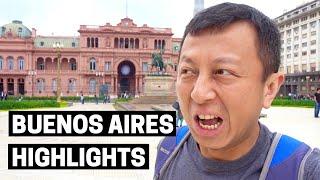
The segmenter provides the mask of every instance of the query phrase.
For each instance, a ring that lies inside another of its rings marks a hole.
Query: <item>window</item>
[[[73,62],[71,59],[70,65],[70,69],[73,71],[77,70],[77,65],[74,59]]]
[[[53,79],[52,82],[52,91],[55,92],[57,91],[57,79]]]
[[[90,79],[89,82],[89,92],[91,93],[95,93],[96,91],[96,80],[94,79]]]
[[[308,8],[306,7],[302,9],[302,13],[303,12],[307,11]]]
[[[291,54],[287,54],[287,59],[290,59],[291,58]]]
[[[294,20],[293,23],[294,25],[299,23],[299,18],[298,20]]]
[[[312,35],[310,36],[315,36],[316,35],[316,31],[312,31],[310,34]]]
[[[44,46],[44,42],[42,40],[40,43],[40,46]]]
[[[3,68],[3,59],[0,55],[0,70],[4,69]]]
[[[143,72],[147,72],[148,70],[148,63],[147,62],[143,62],[142,66],[143,64],[142,68]]]
[[[307,33],[303,33],[305,34],[302,34],[302,39],[308,38],[307,37]]]
[[[314,22],[310,22],[310,26],[311,28],[315,28],[316,26],[316,21],[312,21]]]
[[[105,62],[105,71],[110,71],[111,69],[111,62]]]
[[[284,35],[284,32],[283,33],[282,31],[280,35],[282,39]]]
[[[291,42],[291,38],[288,38],[287,40],[287,44],[290,44]]]
[[[286,71],[287,69],[287,73],[291,73],[291,66],[287,66]]]
[[[294,33],[297,34],[299,33],[299,27],[295,27],[297,28],[294,28]]]
[[[287,46],[287,51],[291,51],[291,46]]]
[[[74,79],[69,79],[68,87],[68,91],[71,92],[75,92],[76,90],[76,80]]]
[[[18,60],[19,66],[19,70],[24,70],[24,60],[21,56]]]
[[[39,79],[37,80],[37,84],[36,88],[37,86],[37,91],[40,93],[44,91],[45,89],[45,83],[44,79]]]
[[[316,54],[316,49],[312,49],[311,51],[310,49],[310,54],[313,54],[311,55]]]
[[[87,41],[87,47],[89,48],[91,43],[90,42],[90,38],[88,36]]]
[[[305,43],[302,43],[302,47],[307,47],[307,42],[303,42]]]
[[[312,40],[310,43],[311,45],[315,45],[316,44],[316,40]]]
[[[316,63],[310,63],[310,70],[311,72],[315,72],[316,70]]]
[[[298,57],[298,53],[296,51],[294,54],[294,57]]]
[[[9,70],[13,70],[14,68],[14,62],[13,57],[8,57],[8,68]]]
[[[307,16],[302,18],[301,19],[302,22],[307,20],[309,18]]]
[[[75,47],[75,42],[72,42],[71,46],[72,44],[72,47]]]
[[[316,7],[316,3],[315,3],[310,6],[312,8]]]
[[[307,29],[307,24],[305,24],[301,26],[302,31],[303,30]]]
[[[89,66],[90,70],[96,70],[96,61],[93,57],[92,59],[91,57]]]
[[[298,41],[299,40],[299,36],[295,36],[294,39],[294,41]]]
[[[95,46],[97,49],[99,45],[98,41],[98,38],[95,38]]]
[[[307,64],[302,64],[302,72],[307,72]]]
[[[290,29],[286,31],[287,36],[290,36],[291,34],[291,29]]]
[[[294,45],[294,50],[298,50],[299,46],[299,44],[295,44],[297,45]]]
[[[302,56],[306,56],[307,55],[307,51],[303,51],[302,54]]]
[[[298,65],[294,65],[294,73],[298,73],[299,71],[299,66]]]

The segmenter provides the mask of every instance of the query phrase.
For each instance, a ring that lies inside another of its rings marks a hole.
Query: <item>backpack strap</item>
[[[170,162],[175,156],[178,152],[180,148],[189,136],[190,134],[188,126],[183,126],[179,128],[178,127],[176,132],[176,136],[165,137],[159,144],[158,148],[156,161],[155,168],[154,179],[158,179],[160,175],[166,169]]]
[[[298,179],[298,176],[303,176],[303,172],[298,169],[304,168],[303,159],[306,159],[307,153],[311,148],[305,144],[291,137],[277,133],[272,143],[270,148],[262,170],[259,180],[270,179]]]

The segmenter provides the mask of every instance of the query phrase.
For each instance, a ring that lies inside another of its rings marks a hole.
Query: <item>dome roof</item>
[[[22,21],[15,20],[8,24],[2,26],[0,30],[0,35],[3,36],[11,36],[16,37],[27,38],[31,37],[32,33],[27,27],[22,24]]]

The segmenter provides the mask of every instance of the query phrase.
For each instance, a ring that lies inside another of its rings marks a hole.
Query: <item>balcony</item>
[[[4,75],[2,74],[9,75],[28,75],[28,71],[26,70],[12,70],[2,69],[4,70],[0,70],[0,74],[1,74]]]

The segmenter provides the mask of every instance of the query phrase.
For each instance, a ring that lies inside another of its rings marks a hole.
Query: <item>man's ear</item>
[[[281,86],[284,81],[284,77],[283,73],[281,73],[277,72],[279,73],[274,73],[269,76],[265,83],[264,87],[264,91],[263,96],[264,94],[263,102],[263,106],[264,108],[268,108],[270,107],[273,100],[276,96]]]

